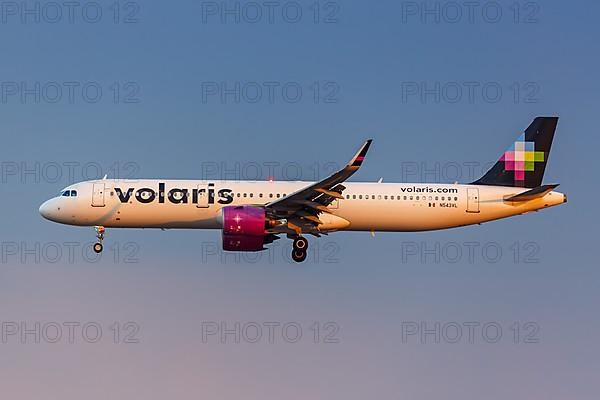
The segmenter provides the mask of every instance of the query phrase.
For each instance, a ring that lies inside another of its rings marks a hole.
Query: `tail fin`
[[[502,155],[497,163],[481,178],[471,184],[534,188],[541,185],[553,138],[559,117],[537,117],[511,147]]]

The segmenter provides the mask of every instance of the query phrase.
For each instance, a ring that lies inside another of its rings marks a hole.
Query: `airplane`
[[[292,259],[299,263],[306,260],[308,245],[305,234],[317,237],[338,231],[379,231],[410,232],[436,230],[477,224],[539,210],[567,202],[567,196],[555,190],[558,184],[541,184],[559,117],[537,117],[484,176],[469,184],[346,182],[361,166],[373,140],[367,140],[345,167],[319,182],[285,181],[224,181],[210,182],[198,180],[114,180],[106,178],[72,184],[40,206],[39,213],[49,221],[78,226],[95,226],[97,240],[92,249],[97,253],[102,252],[105,228],[221,229],[223,251],[266,251],[265,246],[284,235],[293,240]]]

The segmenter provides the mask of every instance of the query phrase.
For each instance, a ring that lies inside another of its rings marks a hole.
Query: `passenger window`
[[[248,193],[244,193],[244,197],[248,197]]]
[[[406,200],[407,200],[407,196],[404,196],[403,199]]]
[[[353,199],[356,199],[356,195],[353,195]]]
[[[277,198],[280,198],[280,194],[278,192],[276,195]]]
[[[416,200],[419,200],[420,197],[418,196],[416,196]]]
[[[359,195],[359,199],[363,200],[362,199],[362,195]]]
[[[76,197],[77,195],[77,191],[75,190],[71,190],[71,197]]]
[[[273,198],[273,194],[271,193],[269,193],[269,197],[272,198]]]
[[[249,196],[250,197],[252,198],[253,197],[253,193],[250,193]]]
[[[259,198],[262,198],[263,196],[263,194],[261,193],[259,193]]]
[[[387,194],[386,196],[385,194],[384,199],[387,200],[388,198]]]

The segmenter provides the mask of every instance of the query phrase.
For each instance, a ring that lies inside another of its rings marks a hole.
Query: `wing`
[[[323,180],[310,185],[273,202],[269,203],[265,206],[267,212],[273,219],[287,219],[287,228],[282,230],[299,234],[305,232],[313,233],[319,231],[318,225],[322,223],[319,217],[319,213],[331,213],[327,206],[337,199],[343,198],[342,193],[345,187],[342,183],[355,173],[361,165],[373,140],[369,139],[363,145],[356,154],[343,169],[339,170]],[[280,226],[279,229],[274,229],[271,233],[283,233]]]

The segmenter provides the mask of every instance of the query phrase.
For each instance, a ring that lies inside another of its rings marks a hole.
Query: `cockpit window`
[[[71,190],[71,197],[76,197],[77,195],[77,191],[75,190]]]
[[[62,195],[62,196],[67,197],[71,196],[70,195],[70,191],[68,190],[66,191],[64,191]]]

